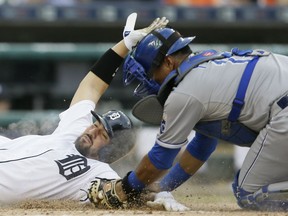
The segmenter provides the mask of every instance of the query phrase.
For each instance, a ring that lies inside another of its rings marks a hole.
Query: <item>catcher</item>
[[[117,152],[117,157],[124,156],[131,148],[131,142],[127,141],[117,142],[120,135],[123,135],[131,132],[132,123],[128,117],[122,112],[118,110],[112,110],[102,115],[95,112],[95,107],[101,96],[108,87],[114,76],[117,69],[130,49],[141,39],[148,33],[157,28],[166,26],[168,21],[165,17],[156,19],[149,27],[134,31],[134,27],[136,20],[136,15],[135,13],[128,17],[126,26],[124,30],[124,40],[122,40],[106,52],[93,66],[88,74],[84,77],[74,95],[69,108],[60,114],[60,121],[58,126],[52,134],[48,135],[29,135],[20,137],[15,139],[11,139],[1,136],[0,139],[0,204],[8,204],[15,203],[26,200],[57,200],[61,199],[81,201],[89,201],[87,194],[95,177],[119,179],[118,174],[106,163],[99,161],[103,156],[103,152],[110,152],[109,155],[114,157],[116,153],[111,150],[114,148],[122,149],[122,153]],[[106,161],[113,162],[109,158],[105,158]]]
[[[160,129],[153,147],[143,158],[135,170],[128,173],[122,180],[112,181],[98,181],[96,190],[91,194],[97,200],[112,206],[117,207],[137,198],[141,193],[158,181],[156,191],[172,191],[194,175],[210,156],[216,148],[219,139],[237,145],[250,147],[242,167],[236,176],[233,185],[234,194],[240,207],[247,209],[260,210],[288,210],[288,162],[287,158],[288,152],[288,79],[288,57],[263,50],[241,50],[234,48],[228,52],[218,52],[214,50],[207,50],[199,52],[192,52],[190,45],[195,37],[182,37],[176,30],[169,28],[161,28],[153,31],[141,40],[125,59],[123,67],[125,84],[129,84],[136,79],[140,83],[133,93],[143,98],[134,107],[132,113],[139,119],[145,122],[160,125]],[[175,158],[181,148],[185,149],[178,162],[172,167]],[[196,135],[189,144],[187,138],[192,130],[196,130]],[[112,191],[107,190],[108,186]]]

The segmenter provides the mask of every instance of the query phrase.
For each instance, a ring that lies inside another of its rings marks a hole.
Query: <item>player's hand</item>
[[[123,31],[123,36],[124,42],[126,47],[131,51],[134,46],[144,37],[149,33],[154,30],[156,29],[165,27],[168,24],[169,20],[165,17],[160,18],[156,18],[148,27],[142,29],[136,30],[134,30],[135,25],[137,17],[137,13],[132,13],[127,17],[126,24]]]
[[[176,212],[185,211],[189,211],[190,209],[184,205],[176,201],[173,196],[170,192],[162,191],[164,192],[160,192],[155,195],[154,201],[148,201],[147,204],[150,208],[157,209],[164,209],[167,211],[172,211]]]
[[[104,208],[109,209],[122,208],[126,208],[127,206],[127,202],[122,200],[116,191],[116,183],[122,180],[109,179],[99,178],[95,178],[97,179],[92,182],[91,186],[88,191],[88,194],[90,202],[93,203],[96,208]]]

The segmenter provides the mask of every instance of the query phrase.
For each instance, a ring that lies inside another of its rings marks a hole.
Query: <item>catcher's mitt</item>
[[[88,191],[88,194],[90,202],[94,204],[95,207],[100,208],[114,209],[117,208],[126,208],[127,206],[127,201],[122,201],[118,195],[117,194],[115,188],[117,182],[121,181],[121,179],[117,180],[113,179],[110,179],[96,178],[96,180],[92,182],[91,186]]]

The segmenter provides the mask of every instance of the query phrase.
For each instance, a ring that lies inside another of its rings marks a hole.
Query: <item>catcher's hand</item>
[[[110,179],[96,178],[96,180],[92,182],[91,186],[88,191],[88,194],[90,202],[94,204],[96,208],[105,208],[109,209],[118,208],[125,208],[127,207],[127,203],[126,201],[122,201],[116,192],[116,191],[115,187],[117,182],[122,181],[120,180]]]
[[[137,30],[134,30],[135,25],[137,17],[137,13],[132,13],[127,17],[126,24],[123,31],[123,35],[125,46],[131,51],[134,46],[144,37],[149,33],[154,30],[156,29],[165,27],[168,24],[169,20],[165,17],[160,18],[156,18],[148,27]]]

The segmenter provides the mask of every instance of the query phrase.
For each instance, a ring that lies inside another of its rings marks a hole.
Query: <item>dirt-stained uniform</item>
[[[1,139],[0,146],[0,204],[7,203],[13,203],[25,200],[49,200],[64,199],[80,201],[89,201],[87,198],[87,191],[95,177],[115,178],[119,178],[118,174],[110,168],[108,164],[82,156],[77,150],[74,143],[77,138],[83,133],[86,128],[92,124],[92,115],[90,111],[95,109],[95,103],[88,100],[84,100],[79,102],[60,114],[60,121],[58,126],[51,135],[28,135],[13,140]]]

